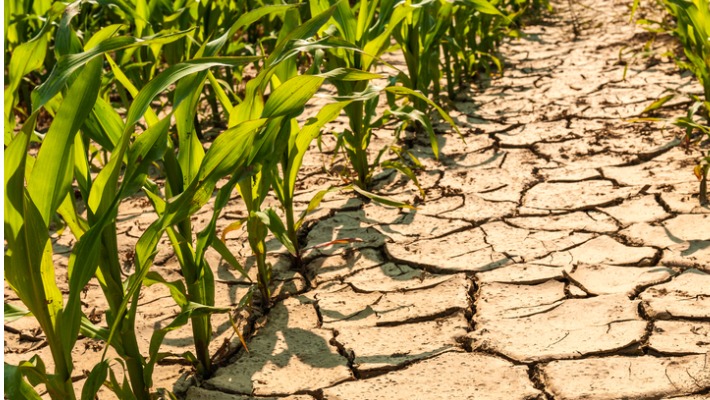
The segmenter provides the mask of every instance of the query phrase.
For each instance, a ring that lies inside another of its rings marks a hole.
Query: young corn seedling
[[[102,53],[132,46],[150,44],[166,38],[139,40],[128,37],[111,37],[112,31],[103,29],[87,43],[85,52],[62,57],[48,80],[37,92],[35,107],[39,108],[55,97],[65,82],[75,82],[59,108],[52,127],[48,133],[35,165],[41,170],[58,171],[58,177],[38,175],[27,180],[42,186],[41,195],[49,200],[39,206],[49,216],[56,210],[64,217],[78,241],[69,263],[70,296],[63,313],[61,336],[51,347],[57,370],[56,374],[44,382],[53,398],[74,397],[67,374],[71,373],[71,349],[80,329],[81,315],[79,296],[87,282],[96,274],[109,305],[106,315],[111,332],[96,331],[97,336],[107,341],[123,360],[130,382],[118,383],[112,371],[110,388],[121,398],[148,398],[152,380],[152,368],[161,356],[158,351],[162,338],[168,331],[186,323],[187,317],[227,311],[189,301],[179,283],[170,283],[148,273],[155,247],[164,230],[177,223],[173,216],[166,225],[159,225],[148,232],[136,252],[139,274],[131,276],[127,282],[122,282],[121,270],[117,255],[115,219],[119,202],[144,184],[147,167],[165,153],[170,116],[159,121],[148,107],[154,97],[168,86],[183,77],[216,66],[233,66],[256,61],[253,57],[218,60],[207,58],[184,63],[169,68],[137,93],[124,123],[119,122],[117,130],[94,131],[87,123],[81,133],[86,137],[74,139],[74,134],[93,112],[102,120],[111,119],[96,97],[99,92]],[[134,325],[137,308],[136,300],[143,282],[147,284],[160,283],[167,285],[183,310],[176,322],[154,333],[147,361],[142,354],[135,340]],[[111,160],[94,180],[88,173],[85,140],[105,141],[111,151]],[[69,198],[69,185],[74,176],[87,204],[88,219],[81,219]],[[32,313],[39,316],[40,324],[49,337],[58,325],[30,299],[22,299]],[[135,124],[144,113],[150,127],[131,143]],[[28,284],[16,280],[10,272],[8,282],[19,292],[29,293]],[[48,266],[39,262],[38,267],[46,285],[53,281]],[[12,244],[7,256],[12,264],[24,262],[13,248],[16,242],[9,240]],[[60,297],[43,301],[53,305],[49,310],[51,317],[62,302]],[[23,131],[32,133],[36,110]],[[101,363],[96,370],[105,377],[107,372],[106,363]],[[193,203],[179,203],[189,211]],[[14,138],[20,144],[26,135]],[[187,212],[177,209],[177,216],[182,216]],[[33,291],[41,294],[44,289],[35,287]],[[18,369],[28,375],[29,367]],[[72,162],[71,154],[77,154],[76,162]],[[48,158],[51,149],[55,159]],[[20,215],[27,221],[24,209]],[[57,193],[47,193],[56,187]],[[20,390],[25,390],[27,385],[20,385]],[[87,387],[90,392],[95,382]],[[6,207],[6,216],[12,214]]]
[[[174,113],[178,137],[177,146],[169,143],[168,148],[178,147],[176,156],[172,151],[166,153],[163,165],[167,179],[166,198],[181,194],[200,173],[200,166],[205,156],[194,122],[196,118],[196,109],[206,81],[210,76],[210,71],[205,69],[189,76],[178,82],[174,95]],[[215,205],[210,224],[193,239],[194,233],[189,216],[198,210],[192,210],[187,218],[181,221],[174,227],[168,227],[166,231],[177,256],[185,281],[187,299],[191,302],[208,306],[214,306],[214,280],[211,269],[204,258],[207,248],[214,245],[215,232],[218,216],[227,202],[221,198],[226,194],[220,194]],[[230,28],[226,33],[201,47],[192,62],[208,59],[222,50],[228,39],[237,31],[263,16],[286,11],[295,6],[271,6],[261,8],[242,15]],[[212,337],[212,331],[209,313],[198,313],[191,317],[198,373],[205,378],[212,372],[211,358],[208,347]],[[159,199],[159,193],[153,192],[151,197],[157,211],[163,208]],[[232,60],[236,57],[221,57],[213,60]],[[225,99],[227,113],[231,112],[231,107]]]
[[[224,231],[232,230],[246,222],[249,243],[256,261],[258,286],[264,306],[268,307],[271,296],[271,267],[266,261],[265,239],[270,228],[293,254],[297,251],[286,232],[282,222],[273,210],[262,211],[262,204],[272,187],[283,188],[280,192],[283,199],[292,198],[292,189],[283,185],[284,180],[279,175],[277,165],[284,160],[278,156],[285,153],[291,146],[292,136],[290,130],[294,118],[302,112],[306,104],[314,95],[326,78],[320,76],[306,75],[295,75],[280,83],[279,74],[282,78],[293,75],[288,63],[290,59],[308,47],[307,39],[315,35],[322,26],[333,15],[334,7],[330,7],[306,22],[282,38],[277,44],[274,51],[264,62],[264,66],[257,76],[247,84],[245,97],[240,104],[233,109],[230,115],[230,126],[257,119],[266,121],[256,138],[248,160],[248,166],[253,174],[247,179],[237,182],[239,192],[247,208],[248,214],[246,221],[239,221]],[[265,94],[267,87],[271,87],[271,93],[265,101]],[[292,170],[288,170],[290,179]],[[297,173],[297,167],[293,174]]]
[[[345,2],[341,1],[335,4],[336,11],[331,21],[338,32],[329,31],[328,33],[335,34],[346,45],[328,49],[326,59],[326,69],[331,70],[338,68],[348,68],[368,72],[374,67],[375,58],[384,53],[388,47],[393,31],[412,10],[408,2],[396,4],[393,0],[385,0],[381,2],[377,1],[362,1],[356,15],[355,9]],[[372,132],[371,125],[382,88],[375,87],[367,81],[342,81],[334,83],[341,97],[353,96],[354,101],[345,107],[350,129],[343,132],[341,137],[346,153],[357,176],[356,184],[366,190],[371,178],[371,169],[369,163],[367,150]],[[309,2],[311,13],[315,15],[331,5],[325,0]]]
[[[710,130],[708,126],[710,119],[710,2],[706,0],[663,0],[662,4],[673,19],[676,25],[669,27],[661,23],[654,23],[662,29],[669,29],[682,45],[685,59],[676,58],[676,64],[682,69],[687,69],[695,75],[703,89],[703,99],[696,96],[691,96],[695,101],[688,111],[686,116],[675,120],[674,124],[685,129],[685,138],[684,143],[689,147],[693,145],[697,146],[701,152],[700,160],[693,171],[700,182],[699,197],[701,205],[707,205],[707,179],[709,160],[706,148],[710,143],[707,139],[703,140],[705,136],[710,137]],[[674,96],[669,95],[656,100],[643,111],[647,112],[659,108]],[[632,13],[638,8],[639,4],[638,0],[632,5]],[[700,116],[700,120],[696,119],[696,115]]]
[[[699,201],[701,206],[709,205],[707,189],[707,179],[710,168],[710,151],[706,149],[710,146],[710,127],[706,118],[705,123],[700,122],[695,118],[698,110],[704,103],[700,101],[696,101],[689,109],[685,117],[678,118],[673,122],[677,126],[685,129],[685,135],[683,143],[686,148],[695,147],[698,149],[701,155],[693,171],[699,182]]]
[[[462,83],[480,72],[490,73],[492,65],[501,72],[502,64],[496,54],[497,46],[505,35],[505,29],[511,24],[513,16],[505,16],[496,2],[490,2],[486,0],[477,0],[473,2],[463,2],[455,6],[452,24],[449,28],[449,32],[443,43],[445,70],[447,81],[447,90],[450,98],[454,92],[454,85],[462,86]]]
[[[48,79],[35,93],[32,114],[19,134],[12,139],[9,160],[14,160],[11,171],[27,164],[27,188],[23,187],[22,175],[14,174],[12,190],[7,191],[6,221],[15,219],[14,226],[6,224],[8,242],[6,279],[38,321],[49,340],[56,372],[52,375],[46,374],[42,365],[37,364],[34,369],[26,365],[16,371],[32,378],[31,383],[44,382],[51,398],[75,398],[70,377],[73,367],[71,351],[80,331],[93,331],[89,336],[105,339],[109,334],[88,324],[83,316],[79,297],[89,280],[96,275],[111,309],[106,314],[107,322],[120,326],[126,334],[111,344],[124,361],[133,388],[123,392],[129,397],[148,398],[148,390],[143,373],[143,360],[132,331],[133,318],[118,318],[115,312],[124,299],[120,265],[117,257],[115,219],[119,202],[137,182],[146,177],[144,171],[160,150],[151,152],[152,145],[145,142],[168,131],[159,127],[148,131],[129,147],[133,126],[143,112],[130,112],[124,129],[120,123],[111,126],[118,129],[107,142],[112,153],[111,161],[94,180],[89,173],[86,144],[90,140],[100,141],[100,133],[92,129],[88,122],[96,113],[105,119],[115,118],[103,106],[103,99],[99,98],[102,70],[101,58],[106,52],[169,41],[180,35],[139,39],[128,37],[111,37],[116,30],[101,29],[86,42],[84,52],[73,54],[76,35],[67,24],[61,24],[55,46],[63,52]],[[48,236],[49,220],[56,211],[63,216],[77,240],[68,264],[69,295],[66,306],[57,294]],[[34,129],[39,110],[51,102],[59,102],[53,122],[45,136],[36,160],[26,155],[28,142]],[[95,366],[96,375],[86,383],[83,396],[93,397],[108,373],[107,361]],[[74,206],[71,185],[74,179],[86,202],[87,218],[82,218]],[[126,154],[130,160],[119,189],[117,184]],[[43,255],[38,259],[23,259],[22,253],[30,250]],[[133,102],[137,110],[150,101],[153,97],[146,96]],[[33,278],[28,280],[24,265],[31,265]],[[28,223],[34,225],[32,236],[26,236]],[[67,83],[70,90],[61,97],[60,92]],[[28,390],[27,385],[20,383],[20,390]]]
[[[292,115],[287,115],[280,127],[280,132],[276,135],[279,139],[275,151],[280,157],[276,163],[270,163],[268,174],[275,195],[279,201],[285,215],[286,223],[284,224],[273,210],[267,210],[270,220],[269,229],[288,250],[300,267],[301,249],[298,237],[298,231],[308,214],[317,208],[323,198],[328,192],[337,189],[328,189],[318,192],[297,219],[295,215],[293,202],[297,178],[304,157],[312,141],[319,136],[322,128],[328,123],[334,120],[351,101],[345,101],[325,105],[316,115],[300,126],[297,117],[301,114],[299,109]],[[322,49],[316,49],[311,67],[306,71],[306,75],[317,75],[317,79],[298,77],[295,59],[282,60],[272,79],[272,86],[290,85],[296,88],[307,80],[316,84],[322,83],[324,78],[334,81],[365,81],[382,77],[381,75],[362,72],[358,70],[340,68],[318,76],[318,71],[322,62],[323,53]],[[291,10],[283,24],[285,28],[295,28],[300,22],[300,16]],[[286,37],[285,31],[281,31],[281,39]]]
[[[331,71],[341,68],[370,73],[381,56],[388,50],[394,32],[407,17],[415,10],[409,1],[398,3],[392,0],[363,1],[357,9],[342,1],[335,4],[335,12],[331,22],[333,27],[321,33],[331,35],[325,39],[323,46],[326,50],[326,69]],[[435,105],[425,96],[409,88],[395,85],[396,80],[390,79],[386,86],[378,86],[368,80],[345,81],[332,81],[338,92],[337,101],[352,101],[343,108],[348,118],[349,129],[339,134],[339,144],[342,145],[356,175],[355,184],[364,191],[370,186],[372,175],[372,167],[368,158],[368,150],[374,126],[383,122],[377,120],[377,108],[382,92],[409,98],[435,107],[448,122],[453,122],[443,110]],[[438,148],[431,125],[423,110],[417,110],[419,113],[393,112],[389,114],[422,124],[429,134],[435,155],[438,156]],[[311,13],[316,13],[328,5],[326,0],[310,2]],[[402,164],[398,169],[408,171],[407,176],[415,176]],[[405,74],[400,71],[400,76]]]
[[[437,98],[440,91],[439,84],[441,76],[440,59],[441,40],[450,26],[454,9],[454,3],[446,1],[426,1],[414,5],[414,10],[403,22],[400,29],[394,30],[394,36],[401,47],[409,74],[399,76],[405,86],[420,92],[426,96],[430,94],[430,86],[434,86],[434,94]],[[425,110],[427,105],[417,98],[414,102],[414,107],[419,110]]]
[[[676,22],[673,33],[681,42],[687,61],[677,60],[679,67],[690,70],[697,78],[703,88],[706,114],[710,108],[710,2],[706,0],[664,0],[663,3]]]

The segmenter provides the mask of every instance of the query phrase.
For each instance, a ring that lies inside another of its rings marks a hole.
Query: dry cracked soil
[[[412,183],[389,172],[376,176],[376,192],[418,204],[415,211],[392,210],[345,193],[328,196],[309,224],[303,273],[297,272],[277,242],[270,242],[270,261],[274,266],[276,303],[267,316],[256,316],[240,327],[248,341],[248,353],[242,349],[227,316],[215,315],[212,351],[222,366],[211,379],[200,382],[185,378],[191,367],[171,357],[157,367],[154,383],[194,400],[296,399],[300,400],[411,399],[587,399],[710,399],[710,208],[699,206],[692,154],[673,144],[680,131],[668,126],[631,122],[648,104],[668,91],[699,94],[700,88],[663,58],[624,60],[648,38],[644,31],[629,23],[629,0],[554,2],[556,12],[526,26],[524,38],[505,42],[502,52],[509,66],[503,76],[484,81],[452,103],[452,114],[464,133],[465,143],[452,132],[439,135],[444,155],[436,162],[425,139],[411,138],[411,150],[428,167],[418,175],[427,201]],[[36,354],[51,359],[41,333],[29,318],[5,324],[5,360],[13,363]],[[170,322],[177,310],[166,290],[156,285],[143,290],[138,331],[144,349],[153,330]],[[144,198],[136,197],[126,203],[120,216],[121,256],[129,269],[133,244],[155,217]],[[324,153],[314,152],[306,158],[298,205],[303,209],[316,191],[339,182],[340,177],[322,172],[327,162],[344,163],[329,151]],[[236,305],[247,289],[246,282],[214,253],[208,257],[214,271],[218,305]],[[104,344],[83,337],[76,346],[75,357],[87,370],[100,358]],[[165,279],[179,279],[178,264],[166,241],[155,261]],[[162,350],[179,354],[192,347],[189,327],[169,333]],[[104,305],[97,285],[86,288],[85,313],[100,324]],[[65,267],[73,239],[66,234],[55,238],[55,262]],[[228,235],[228,247],[250,263],[245,236]],[[222,228],[245,214],[237,197],[220,222]],[[373,140],[374,147],[391,141],[391,132],[381,130]],[[679,115],[688,104],[681,98],[664,112]],[[192,221],[199,227],[208,222],[210,210],[206,208]],[[318,247],[322,242],[358,238],[346,244]],[[5,301],[17,301],[5,287]],[[78,371],[76,385],[81,387],[83,370]]]

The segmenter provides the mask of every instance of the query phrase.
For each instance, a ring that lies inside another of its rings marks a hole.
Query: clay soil
[[[667,58],[636,53],[651,36],[629,22],[629,0],[554,2],[556,12],[526,26],[524,39],[506,41],[501,51],[508,65],[503,76],[479,81],[449,105],[466,142],[440,123],[443,156],[435,161],[425,137],[409,136],[405,143],[427,168],[418,174],[426,199],[412,183],[390,172],[376,175],[375,192],[418,205],[416,211],[402,211],[363,201],[350,193],[331,194],[311,217],[304,238],[308,250],[302,268],[297,268],[276,241],[269,241],[275,278],[275,305],[266,316],[253,309],[239,320],[250,351],[244,351],[226,315],[215,315],[212,352],[220,367],[212,378],[201,382],[190,377],[191,367],[172,356],[156,367],[155,384],[191,399],[343,399],[710,399],[710,208],[699,206],[697,181],[691,171],[698,154],[676,145],[680,131],[670,125],[632,122],[648,104],[669,91],[700,94],[700,89],[689,74],[679,72]],[[347,167],[341,156],[332,154],[332,139],[326,134],[323,153],[312,151],[306,160],[297,199],[303,209],[316,191],[341,182]],[[152,331],[169,323],[178,311],[166,289],[157,285],[143,289],[138,322],[139,344],[147,350]],[[5,325],[5,361],[15,363],[39,353],[46,362],[52,360],[42,334],[29,317]],[[155,217],[146,198],[137,196],[124,203],[119,220],[120,256],[131,273],[133,245]],[[217,306],[236,306],[249,285],[215,253],[208,254],[216,278]],[[105,343],[81,337],[74,351],[76,386],[100,358]],[[165,238],[154,268],[168,280],[179,279],[179,266]],[[84,312],[101,325],[105,306],[97,283],[85,288]],[[168,335],[161,350],[180,354],[193,348],[189,325]],[[74,241],[68,233],[54,236],[59,280]],[[226,237],[229,248],[249,265],[246,235],[233,232]],[[246,214],[237,195],[221,219],[219,230]],[[682,116],[690,103],[681,95],[664,108],[661,117]],[[392,132],[381,129],[373,140],[373,149],[392,141]],[[193,220],[199,228],[208,222],[212,211],[206,207]],[[334,239],[355,239],[347,244],[318,247]],[[18,301],[6,286],[5,301]],[[653,46],[661,52],[662,37]]]

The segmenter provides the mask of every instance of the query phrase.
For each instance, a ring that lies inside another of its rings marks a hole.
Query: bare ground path
[[[509,65],[504,76],[456,101],[454,115],[465,131],[466,145],[454,134],[441,135],[444,157],[436,163],[425,140],[413,140],[412,149],[428,167],[419,178],[428,195],[415,212],[399,212],[343,195],[325,201],[306,237],[309,247],[340,238],[360,238],[359,242],[310,250],[303,276],[293,271],[286,257],[273,253],[279,303],[255,325],[248,352],[239,351],[211,379],[189,388],[187,399],[243,400],[284,398],[292,400],[421,399],[710,399],[710,209],[698,207],[697,182],[691,172],[692,156],[669,144],[679,132],[669,128],[628,122],[666,90],[699,91],[668,62],[631,63],[625,77],[619,51],[643,44],[643,32],[628,23],[628,0],[556,2],[556,14],[526,28],[527,37],[504,44],[503,52]],[[151,330],[167,323],[174,308],[166,290],[146,287],[141,319],[146,347]],[[123,256],[130,265],[130,248],[155,216],[143,212],[138,198],[125,211]],[[215,256],[218,304],[236,304],[247,286]],[[6,359],[27,358],[27,351],[48,353],[25,339],[32,328],[21,320],[6,327]],[[380,176],[378,191],[401,200],[418,202],[419,192],[411,183],[386,174]],[[322,162],[315,157],[306,161],[307,177],[300,199],[302,207],[319,186],[326,186],[335,179],[320,173]],[[229,349],[238,343],[225,316],[216,316],[214,349]],[[158,366],[156,385],[169,387],[186,367],[171,364]],[[190,347],[189,328],[169,334],[165,348],[178,354]],[[166,280],[178,272],[177,263],[167,247],[156,259]],[[82,338],[76,357],[94,361],[102,345]],[[227,240],[231,250],[248,254],[244,237]],[[100,299],[97,289],[89,289],[86,301],[87,315]],[[227,211],[223,226],[244,214],[238,205]]]

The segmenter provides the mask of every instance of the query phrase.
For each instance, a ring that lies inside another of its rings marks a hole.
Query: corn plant
[[[191,75],[182,80],[177,84],[173,100],[178,140],[176,144],[168,143],[168,147],[178,147],[177,155],[172,151],[166,153],[163,164],[167,181],[165,199],[181,194],[200,173],[200,166],[205,154],[195,128],[196,108],[210,71],[204,70]],[[193,242],[193,231],[189,217],[197,210],[192,210],[188,217],[181,221],[174,227],[168,227],[166,231],[175,251],[185,280],[187,299],[193,303],[214,306],[214,281],[211,270],[205,259],[205,252],[208,247],[213,245],[217,219],[226,202],[221,194],[217,199],[210,224],[196,236],[196,242]],[[209,313],[198,313],[191,317],[198,372],[201,376],[207,377],[212,370],[209,348],[212,332]],[[242,15],[224,34],[200,48],[194,61],[210,57],[221,51],[234,32],[247,26],[252,22],[268,14],[283,12],[294,6],[271,6],[261,8]],[[158,191],[151,191],[151,198],[158,213],[162,214],[164,206]],[[230,104],[225,100],[227,114],[232,110]],[[223,99],[227,96],[221,93]]]
[[[273,52],[264,62],[264,66],[256,77],[248,82],[244,99],[231,111],[229,125],[232,126],[256,119],[265,121],[256,138],[248,158],[247,164],[252,174],[248,179],[233,182],[231,188],[237,186],[240,194],[247,208],[248,215],[245,221],[239,221],[225,231],[235,228],[246,222],[249,243],[256,261],[258,287],[263,305],[268,307],[270,301],[271,267],[266,262],[265,240],[269,229],[276,233],[289,250],[295,251],[293,243],[285,232],[282,222],[272,210],[262,210],[262,204],[273,186],[284,188],[284,179],[278,175],[277,164],[284,161],[280,156],[292,147],[288,144],[292,141],[290,130],[294,118],[301,113],[307,102],[311,99],[326,78],[314,75],[294,75],[293,63],[289,65],[289,60],[309,46],[307,39],[313,37],[332,16],[335,8],[329,7],[280,39]],[[291,188],[279,191],[283,195],[293,197]],[[271,93],[265,101],[265,94],[267,87],[271,87]],[[288,178],[293,174],[287,166]],[[292,166],[296,155],[291,155]],[[299,167],[303,153],[298,161]],[[286,81],[281,82],[279,76]]]
[[[676,119],[673,123],[685,130],[684,144],[688,147],[695,145],[700,149],[701,155],[698,162],[693,171],[700,182],[699,193],[699,199],[702,206],[708,204],[707,191],[707,176],[710,169],[710,157],[707,151],[701,149],[709,144],[705,136],[710,137],[710,130],[707,126],[710,122],[710,2],[706,0],[660,0],[659,2],[673,19],[672,24],[643,20],[638,22],[652,26],[654,30],[671,32],[679,41],[682,46],[685,59],[676,57],[675,61],[679,68],[691,71],[698,80],[703,89],[703,98],[691,96],[694,100],[693,105],[689,108],[686,116]],[[661,107],[675,96],[671,94],[658,99],[646,108],[643,112],[649,112]],[[632,7],[632,17],[639,5],[639,0],[635,0]]]
[[[325,67],[328,72],[339,69],[355,70],[364,73],[371,73],[382,55],[388,51],[394,32],[407,17],[413,12],[414,8],[409,1],[399,2],[384,0],[382,1],[362,1],[357,9],[342,1],[338,2],[333,6],[336,10],[331,21],[332,27],[322,33],[329,36],[322,45],[326,52]],[[380,86],[368,80],[336,80],[332,81],[338,92],[337,101],[351,101],[343,108],[348,118],[349,128],[338,134],[338,143],[345,151],[355,173],[356,178],[354,183],[361,189],[365,190],[370,186],[372,175],[372,167],[368,159],[368,150],[373,128],[383,123],[382,117],[378,119],[377,110],[380,97],[384,92],[394,96],[402,96],[432,105],[453,127],[453,122],[444,111],[419,92],[407,87],[395,85],[397,79],[388,79],[386,86]],[[412,123],[421,124],[429,133],[434,154],[438,156],[438,150],[431,123],[421,109],[410,113],[391,110],[386,117],[404,118]],[[316,13],[328,6],[327,0],[310,2],[311,13]],[[395,168],[406,172],[408,176],[415,176],[403,163]],[[399,71],[400,76],[406,73]]]
[[[494,69],[502,72],[502,63],[497,54],[497,48],[511,23],[513,16],[507,16],[496,6],[498,2],[479,0],[470,2],[464,1],[456,4],[451,24],[443,43],[444,67],[449,97],[454,93],[454,87],[480,72],[489,73]]]
[[[681,42],[687,61],[678,61],[680,67],[692,71],[702,86],[704,91],[705,108],[710,110],[710,3],[706,0],[664,0],[663,4],[675,20],[675,27],[672,32]]]
[[[346,68],[369,72],[374,66],[377,57],[384,53],[389,46],[392,33],[413,9],[408,2],[398,3],[390,0],[376,1],[362,1],[357,11],[347,3],[340,1],[335,4],[336,11],[331,22],[337,31],[328,32],[344,42],[345,46],[327,49],[326,68],[331,71],[340,68]],[[371,174],[367,151],[372,131],[371,125],[381,90],[367,81],[339,81],[334,83],[340,96],[359,96],[360,98],[345,107],[350,129],[343,132],[340,140],[343,145],[357,177],[357,184],[364,189],[369,185]],[[331,5],[326,0],[309,2],[311,13],[315,15]]]
[[[710,204],[708,200],[707,185],[708,173],[710,170],[710,151],[702,149],[710,146],[710,128],[706,119],[705,123],[700,122],[696,117],[697,112],[704,102],[697,101],[688,110],[686,116],[678,118],[674,121],[675,125],[685,130],[685,135],[683,143],[686,148],[695,147],[700,151],[701,155],[698,162],[694,168],[693,172],[699,182],[699,200],[701,207]]]
[[[33,112],[18,135],[12,139],[7,151],[8,173],[6,200],[6,229],[8,242],[6,279],[38,321],[48,338],[55,365],[55,374],[46,374],[42,363],[24,364],[13,371],[30,378],[31,383],[44,383],[52,398],[75,398],[71,384],[71,351],[82,325],[79,295],[90,278],[97,277],[109,305],[106,318],[112,330],[98,333],[119,354],[127,371],[128,380],[119,383],[105,361],[96,367],[96,375],[84,386],[89,399],[109,372],[111,377],[109,386],[122,398],[148,399],[153,366],[163,356],[157,352],[163,336],[169,331],[185,323],[187,317],[228,311],[189,301],[180,284],[167,282],[148,273],[148,261],[152,258],[157,241],[170,224],[152,230],[139,251],[140,273],[123,282],[117,249],[115,219],[120,201],[145,183],[147,166],[165,154],[170,116],[159,121],[148,107],[156,95],[179,79],[210,67],[240,65],[255,61],[255,57],[218,59],[208,57],[176,65],[167,69],[137,93],[124,122],[97,97],[101,82],[101,57],[108,52],[132,47],[168,42],[180,35],[150,38],[111,37],[115,29],[100,30],[86,43],[84,52],[61,56],[48,80],[36,92]],[[183,310],[174,323],[154,334],[148,360],[143,356],[136,342],[134,327],[140,285],[160,283],[168,286]],[[78,240],[69,262],[70,295],[65,306],[54,282],[50,243],[48,239],[49,220],[55,211],[63,217]],[[27,154],[27,148],[40,108],[58,96],[63,98],[35,162]],[[111,153],[111,159],[94,180],[89,173],[86,143],[90,140],[103,142]],[[70,184],[75,179],[86,203],[87,218],[80,217],[71,199]],[[133,140],[134,126],[145,113],[150,128]],[[93,114],[101,121],[118,120],[118,124],[103,124],[104,131],[96,131],[87,122]],[[36,259],[22,257],[29,252],[41,255]],[[68,82],[70,89],[63,97],[59,93]],[[20,378],[19,390],[29,390]],[[188,209],[193,205],[188,203],[182,206]],[[29,237],[28,226],[34,226]],[[24,272],[29,267],[32,274]]]

